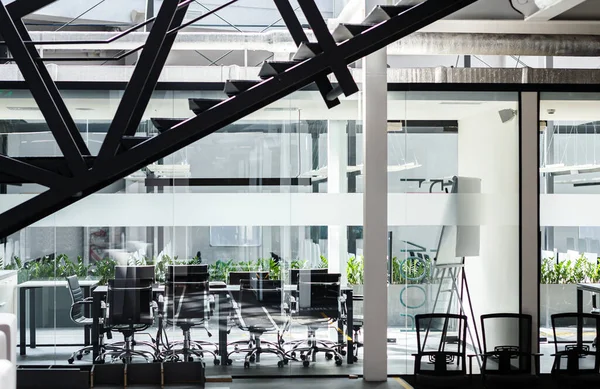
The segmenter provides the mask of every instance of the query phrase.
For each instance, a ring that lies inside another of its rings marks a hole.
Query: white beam
[[[567,11],[587,0],[539,0],[535,3],[541,5],[545,4],[549,4],[538,11],[531,15],[525,18],[525,21],[546,21],[550,20],[559,15]]]

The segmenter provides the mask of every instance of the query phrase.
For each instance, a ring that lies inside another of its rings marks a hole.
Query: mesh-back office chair
[[[592,384],[598,385],[600,381],[600,361],[598,352],[594,347],[590,347],[600,330],[600,316],[594,314],[562,313],[551,316],[554,338],[555,349],[554,360],[551,372],[554,379],[558,381],[562,387],[583,387]],[[577,342],[578,327],[581,328],[581,343]]]
[[[208,329],[208,321],[210,317],[211,309],[209,294],[208,273],[196,272],[193,266],[169,266],[166,277],[164,306],[165,318],[168,325],[174,325],[180,327],[183,332],[183,341],[168,344],[166,350],[160,355],[164,359],[174,361],[179,360],[180,354],[184,361],[193,361],[194,356],[201,358],[207,353],[213,355],[213,364],[217,365],[221,362],[217,358],[218,346],[212,342],[192,340],[190,334],[192,327],[202,327],[207,333],[209,337],[213,336]]]
[[[115,279],[108,281],[107,306],[107,312],[104,319],[105,325],[108,329],[117,331],[122,333],[124,337],[124,347],[116,350],[109,350],[100,354],[97,361],[104,362],[107,356],[111,356],[113,360],[119,359],[125,363],[130,363],[134,356],[142,357],[149,361],[156,361],[156,351],[152,345],[147,344],[152,347],[152,352],[138,349],[134,350],[134,345],[139,345],[140,341],[134,343],[133,339],[134,333],[146,330],[154,321],[154,315],[151,307],[152,297],[152,289],[151,285],[144,281],[133,279]]]
[[[342,318],[342,306],[344,302],[341,294],[340,273],[321,274],[306,274],[300,273],[298,290],[295,305],[296,314],[294,320],[308,327],[308,339],[287,342],[292,347],[288,354],[291,359],[296,359],[299,352],[304,367],[308,367],[311,360],[315,362],[317,353],[324,353],[327,360],[335,358],[335,362],[338,366],[342,364],[342,356],[341,349],[344,345],[337,342],[316,338],[316,331],[320,328],[328,328],[330,323],[335,322]]]
[[[254,279],[241,283],[237,312],[239,328],[244,331],[249,332],[251,341],[246,348],[240,349],[237,344],[234,350],[227,355],[230,356],[235,353],[246,353],[244,367],[249,368],[251,362],[260,361],[260,355],[264,353],[274,354],[279,357],[278,367],[282,367],[289,362],[282,347],[282,333],[287,323],[287,310],[283,302],[283,289],[281,281]],[[269,342],[260,339],[266,333],[277,333],[277,342]],[[228,364],[231,364],[231,358],[228,357]]]
[[[414,371],[417,387],[463,388],[469,384],[466,368],[466,341],[467,319],[464,315],[435,313],[431,314],[414,315],[417,335],[417,353],[413,355],[415,359],[414,366]]]
[[[495,313],[481,316],[481,325],[483,338],[484,350],[482,357],[482,379],[486,387],[505,387],[513,383],[530,387],[534,385],[539,374],[539,364],[540,354],[532,353],[532,315],[509,313]],[[535,375],[532,375],[532,359],[535,363]]]

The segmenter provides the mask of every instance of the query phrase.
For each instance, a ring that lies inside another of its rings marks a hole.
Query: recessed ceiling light
[[[13,111],[39,111],[39,107],[12,107],[8,106],[7,109]]]

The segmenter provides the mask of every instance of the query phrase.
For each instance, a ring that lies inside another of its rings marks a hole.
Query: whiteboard
[[[455,196],[448,204],[447,212],[449,220],[456,220],[456,225],[444,226],[441,229],[435,261],[436,265],[459,265],[463,263],[463,257],[472,256],[478,256],[480,249],[480,226],[475,226],[461,225],[461,220],[467,215],[473,211],[469,201],[463,201]],[[468,177],[453,177],[452,194],[476,194],[481,193],[481,179]]]

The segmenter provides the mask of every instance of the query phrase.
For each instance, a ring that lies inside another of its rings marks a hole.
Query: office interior
[[[3,308],[19,315],[27,346],[20,349],[19,365],[93,364],[93,354],[71,355],[86,343],[84,327],[72,320],[70,290],[64,285],[37,288],[33,301],[27,286],[41,280],[65,280],[65,276],[76,275],[84,289],[108,283],[114,276],[114,266],[149,266],[155,268],[155,282],[164,283],[169,265],[207,265],[211,281],[229,282],[229,272],[266,272],[269,278],[291,286],[291,269],[321,269],[341,275],[341,288],[361,297],[364,267],[369,264],[362,251],[363,136],[360,116],[361,98],[346,99],[336,111],[327,111],[314,104],[316,90],[296,93],[132,175],[90,197],[10,236],[2,246],[4,272],[10,275],[3,292],[8,303]],[[387,337],[388,373],[401,375],[413,373],[416,348],[416,314],[458,312],[462,308],[452,291],[437,295],[438,287],[452,281],[438,265],[453,254],[440,249],[443,228],[462,228],[474,242],[463,264],[471,301],[465,312],[472,312],[477,321],[469,324],[470,337],[481,337],[478,316],[499,312],[514,313],[519,311],[519,92],[393,91],[388,92],[388,255]],[[541,273],[539,330],[542,373],[550,372],[553,334],[549,315],[576,310],[576,283],[596,281],[598,234],[592,207],[598,174],[596,139],[597,94],[587,93],[540,93],[540,221],[543,249],[540,256]],[[237,375],[308,374],[321,375],[362,374],[364,354],[360,346],[350,362],[346,349],[317,355],[307,366],[298,358],[283,365],[281,355],[265,353],[251,362],[231,344],[227,349],[229,364],[213,351],[201,354],[208,374],[226,371]],[[13,156],[37,156],[57,154],[57,146],[38,112],[10,109],[10,105],[25,107],[33,104],[27,90],[15,90],[11,99],[1,99],[4,126],[3,147]],[[91,150],[98,147],[105,134],[108,118],[114,113],[104,97],[118,92],[69,90],[64,93]],[[156,91],[138,132],[156,132],[152,117],[184,117],[189,91]],[[277,342],[277,330],[289,344],[307,337],[307,326],[283,309],[275,331],[260,336],[263,342]],[[157,317],[136,338],[141,342],[155,340],[158,334],[172,342],[183,341],[182,329],[167,318],[159,332]],[[213,306],[205,325],[190,328],[191,341],[219,343],[219,318]],[[5,186],[4,204],[16,204],[43,190],[39,185]],[[480,185],[475,193],[452,193],[453,177],[477,179]],[[315,330],[318,339],[336,342],[340,332],[333,321]],[[247,342],[248,330],[229,322],[228,342]],[[364,321],[360,297],[352,302],[354,315]],[[31,314],[35,314],[35,348],[31,348]],[[358,345],[363,341],[360,324],[352,336]],[[585,310],[592,311],[591,299],[586,296]],[[146,359],[139,355],[131,360],[142,364]],[[290,293],[281,288],[283,302]]]
[[[521,2],[482,0],[408,39],[390,45],[379,59],[387,70],[387,83],[370,78],[368,61],[348,64],[360,91],[340,98],[340,105],[329,110],[314,83],[292,93],[0,240],[0,313],[13,313],[17,319],[17,366],[20,373],[57,369],[90,371],[99,366],[181,366],[188,362],[208,377],[262,378],[302,376],[304,385],[336,377],[361,377],[370,382],[403,375],[407,382],[455,364],[452,356],[443,363],[426,355],[426,340],[458,358],[456,373],[482,374],[482,351],[493,347],[499,366],[508,363],[523,375],[554,373],[559,349],[580,368],[600,370],[595,358],[600,308],[596,301],[600,279],[600,231],[596,196],[600,179],[598,118],[600,95],[594,91],[598,60],[572,43],[595,36],[592,1],[558,0],[580,13],[563,9],[566,19],[583,18],[586,22],[568,24],[563,20],[521,20],[532,2],[543,15],[556,7],[543,0]],[[201,101],[226,98],[223,90],[229,79],[257,79],[261,62],[289,60],[296,49],[280,24],[278,9],[253,3],[196,25],[176,43],[134,135],[158,138],[177,120],[194,117]],[[75,58],[63,63],[60,57],[118,55],[143,43],[147,30],[107,48],[56,44],[41,52],[92,158],[98,155],[119,106],[136,58],[98,66]],[[64,156],[16,64],[8,62],[0,68],[0,154],[22,159]],[[31,27],[32,39],[67,40],[109,38],[114,31],[141,21],[159,9],[161,2],[147,1],[145,13],[101,6],[86,11],[87,24],[59,27],[82,16],[73,9],[48,7]],[[0,184],[0,214],[47,190],[40,184]],[[330,27],[346,20],[357,1],[315,2]],[[546,49],[500,48],[490,44],[508,34],[524,35],[525,42],[546,38]],[[452,34],[475,32],[483,43],[474,48]],[[211,10],[196,1],[187,19]],[[425,34],[439,33],[433,46],[423,46]],[[555,38],[569,42],[564,52],[557,52]],[[249,387],[265,383],[257,380],[227,385]],[[379,88],[377,99],[364,97],[370,87]],[[516,358],[520,351],[533,358]],[[379,241],[368,234],[377,229]],[[257,24],[244,24],[250,16]],[[422,1],[400,0],[413,5]]]

